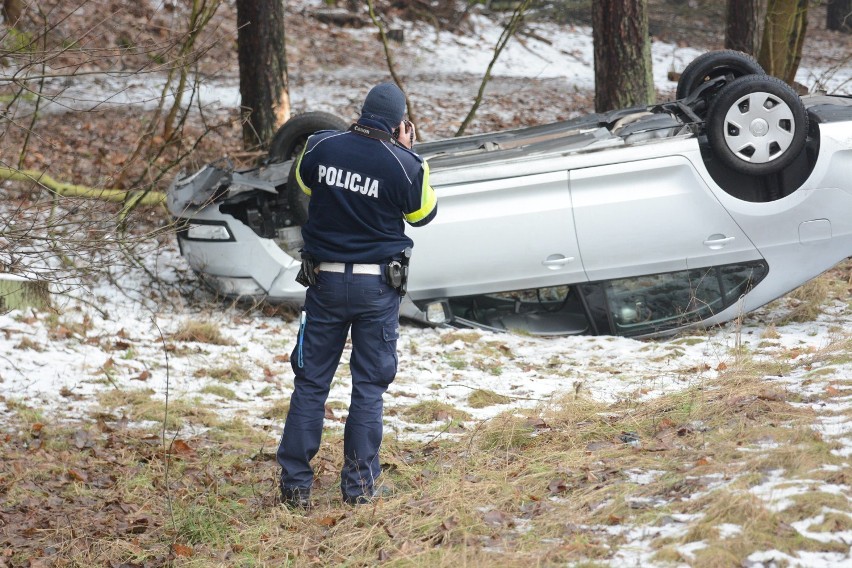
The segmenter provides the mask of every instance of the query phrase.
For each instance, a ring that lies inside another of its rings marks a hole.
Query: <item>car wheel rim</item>
[[[767,163],[779,158],[792,144],[795,132],[795,121],[791,107],[777,96],[767,92],[755,92],[741,97],[731,106],[725,116],[725,139],[727,146],[738,158],[751,163]]]

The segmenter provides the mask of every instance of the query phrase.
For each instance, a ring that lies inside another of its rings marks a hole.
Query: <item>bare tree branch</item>
[[[372,0],[366,0],[369,10],[370,17],[377,28],[382,42],[389,71],[393,80],[400,88],[404,94],[406,103],[408,117],[416,126],[417,122],[408,94],[396,72],[394,60],[390,50],[387,36],[384,27],[375,12]]]
[[[522,0],[515,9],[503,30],[494,49],[492,58],[488,65],[472,107],[454,136],[462,136],[472,120],[482,102],[486,86],[491,77],[491,73],[494,66],[500,55],[523,21],[524,16],[531,4],[531,0]]]

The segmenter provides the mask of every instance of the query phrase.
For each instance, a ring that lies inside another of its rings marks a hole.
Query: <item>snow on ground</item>
[[[239,417],[268,431],[273,446],[284,419],[282,411],[270,414],[269,410],[289,397],[293,379],[286,356],[296,343],[297,322],[212,302],[204,303],[178,292],[151,299],[149,292],[155,287],[143,270],[133,269],[116,274],[122,289],[104,281],[87,291],[80,289],[73,298],[57,302],[55,312],[26,310],[0,314],[0,384],[6,402],[19,402],[38,410],[49,419],[92,419],[99,410],[98,393],[114,390],[151,389],[155,398],[177,400],[214,405],[223,416]],[[780,354],[795,349],[804,354],[819,351],[852,328],[852,312],[841,302],[812,322],[776,326],[768,341],[765,326],[778,315],[763,308],[740,329],[733,323],[717,330],[664,340],[644,341],[612,337],[567,337],[541,338],[505,333],[473,332],[402,325],[399,344],[400,373],[386,395],[386,436],[423,440],[456,435],[438,421],[423,426],[404,421],[403,409],[424,400],[443,401],[474,416],[471,425],[507,410],[544,406],[577,392],[601,401],[653,396],[712,378],[732,360],[735,345],[756,352],[771,341]],[[832,404],[803,402],[818,415],[814,427],[828,440],[842,441],[841,458],[852,454],[851,422],[835,411],[848,409],[852,399],[848,384],[852,363],[814,364],[785,376],[764,379],[802,396],[832,388],[840,389]],[[703,515],[672,515],[664,524],[592,527],[588,530],[625,539],[611,558],[611,566],[653,566],[654,539],[683,536]],[[749,492],[766,502],[771,511],[784,511],[793,496],[816,491],[849,496],[851,487],[807,479],[788,479],[781,470],[768,472]],[[752,553],[749,567],[786,565],[808,567],[851,565],[848,555],[834,553],[786,553],[771,550]],[[162,291],[191,275],[172,243],[145,257],[148,269],[162,280],[156,287]],[[232,344],[224,345],[178,341],[171,336],[185,321],[214,322]],[[328,400],[336,418],[325,421],[328,428],[342,428],[341,409],[347,405],[350,386],[347,367],[349,352],[347,347]],[[200,391],[214,383],[209,371],[233,365],[249,371],[249,377],[227,385],[237,396],[232,400]],[[827,511],[792,526],[806,537],[849,544],[849,531],[816,531]],[[466,396],[479,387],[510,397],[510,403],[471,409]],[[685,498],[694,501],[736,481],[719,475],[695,480],[703,489]],[[627,472],[627,480],[638,485],[652,483],[662,471],[634,469]],[[704,545],[699,541],[676,548],[687,563]],[[640,504],[648,509],[667,506],[659,499]],[[730,525],[718,530],[734,536],[741,527]],[[179,433],[183,437],[199,433],[188,426]],[[765,449],[759,444],[743,451]],[[846,387],[835,386],[846,378]]]
[[[594,60],[591,28],[584,26],[561,26],[544,22],[532,25],[535,36],[526,35],[509,43],[492,69],[493,76],[537,78],[561,78],[566,80],[566,87],[594,89]],[[402,23],[406,33],[413,38],[414,64],[416,69],[440,68],[444,73],[474,73],[485,70],[493,56],[493,50],[503,30],[490,19],[480,14],[471,17],[474,35],[457,36],[447,31],[438,31],[436,42],[434,31],[409,23]],[[675,88],[675,83],[668,80],[668,71],[680,71],[703,50],[689,47],[680,48],[671,43],[654,41],[652,45],[652,58],[655,83],[662,88]]]
[[[104,280],[92,289],[75,292],[80,299],[58,299],[55,312],[15,311],[0,316],[0,382],[5,397],[41,407],[49,416],[68,418],[83,417],[97,407],[96,394],[107,387],[126,389],[147,388],[164,397],[168,379],[171,397],[215,402],[225,412],[277,427],[283,415],[266,422],[261,416],[273,402],[287,398],[293,381],[288,359],[296,341],[298,323],[212,302],[190,304],[176,293],[158,302],[147,297],[151,284],[142,270],[132,270],[118,277],[122,290]],[[467,411],[478,421],[508,409],[543,406],[576,392],[606,403],[629,397],[641,400],[708,380],[729,363],[736,343],[754,347],[762,341],[763,325],[756,323],[738,330],[731,324],[718,330],[666,340],[647,341],[607,336],[537,337],[513,334],[403,326],[399,343],[400,371],[388,394],[387,408],[398,410],[424,399],[445,402]],[[842,330],[852,329],[852,314],[845,309],[808,323],[790,324],[777,328],[779,349],[821,350]],[[187,321],[214,322],[232,342],[231,346],[177,341],[170,337]],[[150,268],[165,283],[193,277],[172,243],[149,258]],[[249,371],[248,380],[228,385],[238,395],[233,401],[200,392],[213,381],[207,372],[234,365]],[[407,438],[435,435],[434,425],[417,426],[405,421],[391,410],[387,420],[389,434]],[[471,409],[466,399],[474,389],[488,389],[511,398],[510,404]],[[346,405],[349,394],[347,347],[329,399]],[[827,437],[848,440],[852,424],[832,415],[815,426]],[[794,390],[823,389],[822,383],[794,375],[773,379]],[[851,397],[840,397],[834,404],[841,408],[848,405]]]
[[[84,303],[69,299],[57,306],[58,316],[45,312],[13,312],[0,316],[0,375],[5,396],[41,406],[51,415],[71,418],[86,415],[95,403],[94,395],[109,384],[121,388],[150,388],[163,397],[167,378],[174,398],[200,397],[211,402],[215,396],[198,394],[212,380],[203,371],[239,364],[250,372],[251,379],[232,386],[239,398],[217,401],[224,412],[258,418],[265,408],[256,395],[270,385],[274,389],[261,399],[271,401],[288,396],[292,378],[288,363],[280,356],[289,355],[296,341],[298,323],[210,304],[203,308],[184,306],[180,297],[173,298],[176,306],[143,299],[148,285],[141,272],[121,278],[122,291],[105,282],[83,296]],[[648,342],[612,337],[588,337],[544,338],[484,332],[462,333],[451,330],[405,326],[399,342],[400,372],[389,393],[388,408],[406,406],[422,399],[446,402],[470,412],[479,421],[511,407],[534,407],[578,391],[606,402],[625,396],[648,397],[710,377],[726,358],[730,339],[723,335],[706,337],[694,345],[684,341]],[[188,320],[215,322],[234,345],[186,344],[178,353],[163,352],[163,342],[178,343],[169,337]],[[467,396],[476,388],[488,389],[512,397],[513,403],[483,409],[467,408]],[[167,281],[187,270],[173,245],[157,257],[156,273]],[[347,348],[329,400],[347,402],[349,393]],[[400,436],[432,435],[433,425],[418,428],[389,416],[388,428]],[[85,319],[90,327],[85,333],[75,331]]]
[[[116,275],[121,289],[105,280],[89,289],[79,289],[71,299],[57,300],[56,312],[27,310],[0,315],[0,388],[6,401],[18,401],[41,410],[50,419],[83,419],[99,409],[97,394],[110,389],[151,389],[155,397],[176,399],[215,403],[224,415],[238,416],[268,429],[273,443],[285,416],[268,411],[289,397],[293,379],[287,358],[296,341],[297,323],[236,306],[199,302],[184,294],[149,295],[154,284],[143,271],[135,269]],[[735,344],[757,349],[772,313],[764,313],[738,329],[733,323],[720,329],[667,340],[643,341],[622,338],[580,336],[547,338],[480,332],[461,334],[453,330],[403,326],[399,342],[400,370],[386,397],[386,435],[412,440],[455,435],[437,424],[419,425],[404,421],[401,410],[422,400],[446,402],[481,421],[506,410],[547,405],[576,392],[604,402],[626,397],[648,398],[713,378],[730,360]],[[495,76],[563,80],[567,89],[592,87],[591,35],[587,28],[562,28],[541,24],[535,31],[551,43],[528,38],[512,43],[495,69]],[[423,26],[406,30],[410,37],[400,58],[413,76],[419,73],[440,85],[430,72],[481,76],[500,29],[481,17],[474,20],[479,37],[455,37]],[[147,105],[158,92],[155,76],[130,81],[114,77],[69,86],[57,113],[114,92],[109,103]],[[812,322],[776,327],[778,349],[820,350],[842,330],[852,330],[852,314],[843,303]],[[601,527],[601,531],[619,531],[625,539],[611,565],[649,566],[654,537],[685,534],[693,517],[675,514],[664,526]],[[830,405],[811,405],[819,418],[814,426],[826,439],[842,441],[841,458],[852,456],[852,424],[838,412],[852,405],[852,393],[845,389]],[[785,479],[779,471],[751,490],[775,510],[783,510],[791,495],[808,490],[850,494],[849,486]],[[800,553],[794,556],[772,550],[753,553],[750,566],[850,566],[849,556]],[[654,42],[654,76],[660,90],[672,91],[675,85],[666,78],[670,69],[680,70],[700,51]],[[836,380],[852,375],[852,364],[834,366],[829,373],[766,378],[795,393],[822,392]],[[166,284],[194,278],[173,244],[145,257],[149,270]],[[231,342],[228,346],[178,341],[171,336],[186,321],[214,322]],[[327,420],[328,428],[341,428],[340,411],[349,402],[348,348],[328,399],[338,420]],[[215,383],[209,372],[232,365],[247,370],[249,378],[226,385],[236,394],[234,400],[201,391]],[[222,77],[205,83],[201,100],[236,107],[236,78]],[[295,91],[295,102],[321,108],[347,96],[329,87]],[[471,409],[466,397],[478,387],[510,397],[511,403]],[[827,69],[802,68],[798,79],[811,87],[827,76]],[[635,484],[650,483],[660,472],[635,470],[628,475]],[[828,83],[850,88],[851,69],[842,69]],[[375,32],[367,30],[345,30],[357,45]],[[818,517],[794,527],[808,537],[811,524],[821,523]],[[687,559],[702,547],[695,542],[679,551]],[[709,479],[705,488],[708,492],[731,481]],[[819,533],[820,538],[852,539],[848,534]],[[739,526],[725,526],[726,534],[738,534]],[[339,69],[326,72],[339,76],[351,72]]]

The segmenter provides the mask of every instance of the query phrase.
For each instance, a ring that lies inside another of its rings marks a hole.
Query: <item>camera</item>
[[[414,134],[413,124],[408,120],[404,120],[405,131],[408,135],[410,132],[410,143],[412,147],[416,139],[416,134]],[[399,128],[394,129],[392,134],[394,139],[399,140],[401,133]]]

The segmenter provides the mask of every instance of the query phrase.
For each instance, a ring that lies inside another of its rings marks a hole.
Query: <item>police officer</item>
[[[412,123],[403,120],[406,99],[396,84],[382,83],[372,88],[364,100],[360,119],[346,131],[325,131],[314,134],[308,140],[296,168],[296,182],[310,198],[307,223],[302,227],[303,255],[317,268],[308,267],[308,287],[297,343],[291,358],[296,382],[276,458],[282,468],[280,482],[282,501],[292,507],[309,507],[313,473],[310,462],[320,447],[325,402],[350,329],[352,342],[350,365],[352,380],[351,400],[344,432],[344,462],[341,474],[342,499],[349,504],[368,503],[375,494],[380,473],[379,450],[382,438],[383,394],[396,375],[400,291],[388,275],[388,264],[400,260],[413,243],[404,233],[403,220],[413,226],[424,226],[435,217],[438,202],[429,181],[429,166],[411,150],[416,135]]]

